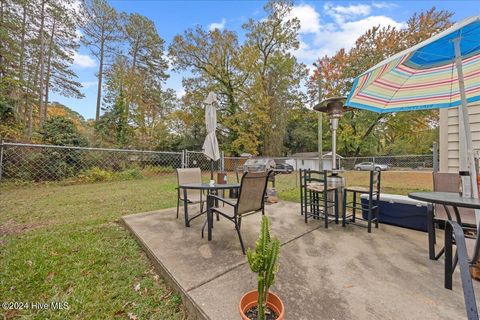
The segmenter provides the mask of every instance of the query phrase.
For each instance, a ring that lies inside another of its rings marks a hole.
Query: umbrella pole
[[[214,167],[213,160],[210,160],[211,168],[211,180],[214,180],[214,172],[213,174]]]
[[[477,175],[474,156],[470,125],[464,80],[460,43],[461,39],[460,37],[453,39],[453,41],[455,52],[455,62],[457,71],[461,101],[458,111],[459,127],[459,150],[460,170],[464,170],[469,169],[470,173],[470,181],[473,198],[478,198],[478,194]],[[480,211],[475,209],[477,226],[479,225],[480,219]],[[465,181],[463,181],[464,187],[465,185]]]

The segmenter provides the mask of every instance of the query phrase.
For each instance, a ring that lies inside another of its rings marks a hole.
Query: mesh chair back
[[[264,171],[262,172],[247,172],[243,174],[241,181],[239,196],[237,204],[237,213],[240,215],[251,212],[260,210],[264,208],[264,197],[270,172]]]
[[[185,168],[181,169],[176,169],[177,177],[177,181],[178,185],[184,184],[197,183],[202,183],[201,169],[199,168]],[[201,192],[201,190],[189,190],[188,193],[188,197],[192,196],[190,195],[200,196]],[[180,192],[180,197],[183,201],[183,194],[184,193]]]
[[[433,187],[434,191],[445,192],[451,192],[458,193],[459,191],[458,185],[459,179],[459,175],[456,173],[447,173],[433,172]],[[458,208],[463,223],[475,225],[476,223],[475,216],[475,212],[473,209],[465,208]],[[435,215],[436,219],[447,220],[448,218],[447,214],[443,205],[439,205],[435,204]],[[456,220],[455,215],[452,208],[450,212],[452,219]]]

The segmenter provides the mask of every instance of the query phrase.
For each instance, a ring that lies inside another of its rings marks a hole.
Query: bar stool
[[[314,219],[324,219],[325,228],[327,228],[330,221],[335,221],[338,225],[338,188],[334,187],[328,187],[327,180],[327,171],[318,171],[307,169],[305,170],[300,170],[300,181],[301,203],[301,214],[304,215],[305,223],[308,223],[308,218],[312,217]],[[328,212],[330,208],[334,208],[334,214],[333,216]],[[333,201],[328,197],[333,195]]]
[[[370,173],[370,180],[369,187],[365,187],[353,186],[344,188],[343,201],[343,207],[342,226],[345,227],[347,223],[350,223],[365,226],[364,225],[356,223],[356,220],[366,221],[367,225],[368,233],[371,233],[371,226],[372,222],[375,222],[375,228],[378,228],[379,218],[379,203],[380,197],[381,175],[381,170],[372,170]],[[369,196],[367,204],[362,204],[361,198],[357,203],[357,195],[368,194]],[[352,194],[353,200],[349,202],[347,198],[349,192]],[[347,216],[346,211],[347,207],[348,208],[352,209],[352,214]],[[361,210],[362,218],[356,216],[356,210]],[[363,211],[367,210],[367,218],[363,219]]]

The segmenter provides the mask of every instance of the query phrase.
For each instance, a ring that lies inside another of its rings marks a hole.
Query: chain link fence
[[[113,173],[131,172],[138,171],[150,174],[173,174],[176,168],[199,167],[203,171],[224,171],[231,173],[242,171],[242,167],[248,158],[244,157],[225,157],[222,152],[221,158],[217,161],[211,161],[202,152],[184,150],[180,152],[147,151],[137,150],[90,148],[47,145],[11,143],[0,143],[0,182],[9,181],[31,181],[35,182],[52,181],[58,181],[76,177],[86,174],[93,170],[101,170]],[[388,170],[432,170],[434,163],[433,154],[427,155],[411,155],[344,158],[340,159],[340,167],[349,170],[357,170],[359,164],[367,162],[388,166]],[[282,157],[274,157],[275,162],[290,166],[292,170],[305,169],[318,169],[318,158]]]
[[[4,143],[0,147],[0,181],[31,181],[36,182],[64,180],[86,174],[91,170],[101,170],[113,173],[126,172],[130,170],[141,170],[152,173],[173,173],[176,168],[181,168],[184,162],[182,153],[174,152],[164,152],[133,150],[89,148],[62,146]]]
[[[389,156],[359,157],[345,158],[340,161],[343,168],[347,170],[352,170],[360,168],[362,163],[372,163],[378,165],[383,165],[388,167],[387,170],[433,170],[434,164],[433,154],[428,154],[424,155],[409,155]]]

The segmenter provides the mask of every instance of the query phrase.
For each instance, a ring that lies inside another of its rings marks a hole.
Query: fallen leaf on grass
[[[130,312],[126,315],[128,315],[129,320],[138,320],[137,316]]]
[[[138,283],[134,285],[134,289],[137,293],[140,289],[140,283]]]
[[[73,286],[69,286],[66,291],[67,294],[71,294],[72,293],[74,289]]]
[[[52,271],[48,273],[46,278],[48,281],[52,280],[55,274],[55,272],[52,272]]]
[[[114,313],[114,317],[122,317],[126,315],[124,314],[126,314],[124,310],[119,310]]]
[[[162,296],[161,297],[160,299],[163,300],[167,299],[171,296],[173,292],[171,291],[169,292],[168,292]]]
[[[30,260],[29,259],[26,263],[30,266],[34,265],[32,264],[34,263]]]

